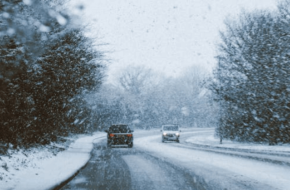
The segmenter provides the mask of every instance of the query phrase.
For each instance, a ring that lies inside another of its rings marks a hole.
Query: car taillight
[[[114,137],[114,134],[109,134],[110,137]]]
[[[132,134],[127,134],[128,137],[132,137]]]

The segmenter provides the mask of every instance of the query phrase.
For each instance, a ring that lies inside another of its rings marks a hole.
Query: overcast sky
[[[276,0],[73,0],[74,6],[81,3],[85,8],[82,14],[84,22],[90,23],[93,27],[93,33],[102,38],[101,41],[109,44],[106,49],[112,51],[107,55],[111,60],[109,67],[109,80],[113,80],[113,76],[117,75],[119,70],[131,64],[138,65],[145,65],[158,72],[161,72],[171,76],[177,76],[181,74],[183,70],[193,65],[198,65],[209,70],[213,68],[215,64],[215,59],[216,45],[219,39],[219,30],[224,27],[223,23],[225,18],[229,16],[233,18],[243,9],[247,10],[262,9],[275,9],[276,5]]]

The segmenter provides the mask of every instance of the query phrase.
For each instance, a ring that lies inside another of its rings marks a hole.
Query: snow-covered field
[[[74,142],[70,144],[67,149],[56,154],[46,148],[31,149],[28,151],[21,150],[17,152],[10,152],[10,157],[4,156],[0,156],[0,189],[3,190],[13,189],[18,190],[33,190],[50,189],[54,187],[70,177],[82,167],[83,167],[90,158],[90,153],[93,147],[93,141],[96,142],[102,139],[107,134],[103,133],[96,133],[91,136],[82,136],[74,137]]]

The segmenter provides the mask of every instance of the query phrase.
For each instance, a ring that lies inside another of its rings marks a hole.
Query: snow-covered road
[[[289,160],[290,146],[274,146],[246,144],[226,142],[222,145],[218,145],[218,139],[209,139],[213,134],[213,129],[194,129],[190,130],[183,130],[180,143],[170,142],[162,143],[159,130],[145,131],[135,131],[134,148],[106,148],[106,141],[102,141],[95,145],[92,158],[87,166],[73,180],[63,187],[63,189],[160,189],[231,189],[259,189],[263,190],[274,189],[278,189],[285,190],[290,189],[290,180],[289,176],[290,172]],[[270,157],[264,161],[258,157]],[[201,140],[206,139],[207,143]]]
[[[149,153],[150,154],[163,159],[168,162],[173,163],[189,171],[193,174],[203,179],[211,189],[216,189],[213,187],[220,187],[230,189],[290,189],[290,169],[289,165],[282,165],[251,159],[238,157],[239,155],[234,156],[232,155],[228,155],[226,150],[216,149],[219,153],[211,151],[205,148],[202,150],[194,149],[186,143],[185,145],[185,137],[179,146],[175,143],[162,143],[160,134],[148,137],[138,138],[135,141],[136,147]],[[208,134],[208,131],[198,131],[196,132],[186,132],[182,134],[188,137],[197,134]],[[240,152],[241,155],[247,155],[252,153]],[[289,158],[285,157],[286,161],[290,162]],[[225,154],[221,154],[221,152],[225,152]]]
[[[1,157],[1,164],[0,173],[3,177],[0,181],[0,190],[5,189],[30,189],[106,189],[154,189],[158,190],[177,189],[207,189],[211,190],[224,189],[255,189],[267,190],[273,189],[290,190],[290,145],[269,146],[265,144],[255,144],[226,141],[220,146],[219,140],[213,137],[214,129],[194,128],[196,129],[182,129],[180,143],[172,142],[161,143],[161,134],[159,130],[142,131],[136,130],[134,134],[134,148],[120,147],[108,148],[106,142],[106,133],[97,133],[93,136],[79,136],[70,147],[54,156],[50,153],[40,149],[30,151],[30,155],[24,155],[23,151],[9,157]],[[67,183],[63,183],[83,166],[79,173]]]

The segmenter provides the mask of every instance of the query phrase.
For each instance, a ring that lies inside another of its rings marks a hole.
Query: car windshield
[[[170,131],[178,131],[178,126],[171,125],[169,126],[163,126],[163,130]]]
[[[130,127],[129,129],[128,125],[113,125],[109,128],[109,132],[114,133],[126,133],[130,132]]]

